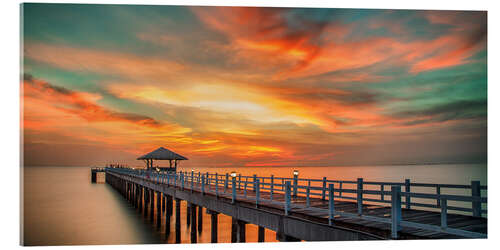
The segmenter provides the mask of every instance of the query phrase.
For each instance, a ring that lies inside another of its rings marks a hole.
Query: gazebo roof
[[[136,159],[139,160],[151,159],[156,160],[188,160],[187,158],[174,152],[163,147],[161,147],[157,149],[138,158]]]

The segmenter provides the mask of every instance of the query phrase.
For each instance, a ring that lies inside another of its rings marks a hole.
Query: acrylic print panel
[[[21,244],[30,246],[61,245],[196,243],[416,239],[487,238],[487,16],[486,11],[406,10],[311,8],[224,7],[67,4],[30,4],[21,5],[22,31],[22,173],[23,179]]]

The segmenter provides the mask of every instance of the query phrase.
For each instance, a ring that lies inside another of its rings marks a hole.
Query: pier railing
[[[329,180],[325,177],[321,179],[306,179],[295,176],[291,178],[271,176],[267,177],[257,176],[245,176],[226,173],[222,175],[217,173],[173,172],[160,172],[128,169],[122,168],[106,168],[107,171],[124,174],[159,184],[164,184],[220,197],[221,196],[228,198],[233,202],[240,200],[245,201],[253,201],[258,206],[263,203],[273,204],[282,208],[287,216],[297,208],[321,212],[327,212],[329,225],[333,225],[338,216],[391,224],[392,238],[398,238],[398,232],[404,227],[420,229],[472,238],[486,238],[487,234],[448,227],[447,215],[452,211],[468,214],[477,217],[485,217],[487,213],[487,198],[482,196],[483,191],[487,191],[487,186],[481,185],[479,181],[472,181],[470,185],[414,183],[407,179],[403,182],[383,182],[365,181],[360,177],[356,181],[340,180]],[[413,222],[402,220],[402,208],[409,209],[433,210],[439,212],[441,216],[440,225],[436,225]],[[378,204],[391,207],[390,217],[380,217],[363,214],[363,206]],[[335,208],[335,200],[350,200],[357,203],[357,213],[341,211]],[[321,199],[328,203],[328,208],[323,208],[311,206],[312,198]],[[461,194],[445,194],[444,190]],[[277,194],[281,195],[285,199],[276,199]],[[266,196],[262,197],[262,192],[266,192]]]

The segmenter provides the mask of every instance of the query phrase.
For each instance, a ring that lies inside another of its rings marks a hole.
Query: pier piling
[[[236,243],[237,241],[237,219],[233,217],[232,216],[231,233],[231,243]]]
[[[138,194],[139,192],[138,200],[139,212],[142,213],[143,201],[143,195],[142,186],[139,185],[138,188]]]
[[[157,209],[156,209],[157,227],[159,230],[161,227],[161,214],[162,216],[161,209],[161,204],[164,204],[161,201],[163,196],[162,195],[160,192],[157,192]]]
[[[202,206],[198,206],[199,209],[198,214],[198,233],[202,234],[203,222],[203,208]]]
[[[237,238],[237,242],[242,243],[246,242],[246,225],[247,223],[241,220],[238,220],[237,222],[238,228],[237,226],[238,231]]]
[[[211,216],[211,243],[217,243],[218,239],[218,213],[210,210],[209,213]]]
[[[165,194],[162,194],[161,196],[161,200],[162,208],[161,206],[162,212],[163,214],[165,211],[166,203]]]
[[[177,198],[175,198],[176,209],[175,214],[176,221],[175,222],[175,243],[181,243],[181,204],[180,205],[181,200]]]
[[[260,226],[258,228],[258,242],[265,242],[265,228]]]
[[[165,235],[167,238],[170,234],[171,219],[171,215],[167,212],[166,214],[165,212]],[[165,209],[168,211],[168,208]],[[165,199],[167,198],[166,196]],[[167,204],[168,206],[168,203]]]
[[[144,188],[144,217],[148,218],[147,217],[148,215],[148,211],[149,197],[149,190],[146,188]]]
[[[189,228],[191,220],[191,207],[189,203],[190,202],[186,202],[186,224],[188,228]]]
[[[154,207],[155,199],[154,190],[152,189],[150,189],[150,222],[153,223],[154,223]]]
[[[191,204],[191,233],[190,231],[191,237],[191,243],[197,243],[197,236],[196,215],[197,211],[196,206],[195,204]]]
[[[174,215],[173,214],[173,205],[172,196],[167,195],[166,198],[166,214],[170,216]]]

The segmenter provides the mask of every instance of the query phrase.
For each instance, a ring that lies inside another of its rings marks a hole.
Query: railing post
[[[357,211],[360,216],[362,213],[363,203],[362,205],[363,193],[363,178],[358,178],[357,181]]]
[[[286,181],[285,184],[285,215],[287,216],[289,214],[291,198],[291,185],[290,181]]]
[[[438,196],[436,200],[437,204],[438,209],[441,206],[440,203],[441,187],[438,183],[436,186],[436,193]]]
[[[398,232],[400,228],[399,226],[401,219],[401,186],[397,185],[393,185],[395,186],[391,186],[391,226],[392,238],[397,240],[398,236]]]
[[[191,185],[190,184],[191,187],[191,192],[193,192],[194,186],[194,171],[191,171],[191,183],[190,181]]]
[[[244,184],[244,197],[247,197],[247,185],[248,181],[246,180]]]
[[[298,189],[297,191],[298,187],[298,177],[299,176],[295,175],[293,177],[293,197],[297,197]]]
[[[201,178],[201,187],[202,195],[206,194],[205,193],[205,177],[204,174]]]
[[[480,181],[471,181],[471,192],[472,196],[476,198],[480,198],[481,197],[480,186]],[[478,201],[473,201],[472,204],[472,208],[473,216],[476,217],[481,217],[481,203],[478,199]]]
[[[253,176],[253,190],[255,193],[256,189],[256,185],[255,187],[257,179],[257,175],[255,173]]]
[[[232,202],[234,205],[236,198],[236,178],[234,177],[232,177]]]
[[[226,191],[228,188],[229,175],[227,172],[226,175],[224,187],[224,193],[226,193]]]
[[[446,198],[441,198],[441,226],[443,229],[447,228],[447,202]]]
[[[381,194],[381,200],[384,201],[384,189],[385,185],[383,184],[382,183],[380,188]]]
[[[325,200],[326,184],[326,177],[323,177],[322,186],[322,200]]]
[[[333,221],[335,214],[334,196],[334,184],[329,184],[329,193],[328,191],[329,197],[329,225],[331,226],[333,225]]]
[[[309,179],[308,184],[306,191],[306,207],[310,207],[310,188],[311,182]]]
[[[341,199],[342,195],[342,190],[343,182],[341,181],[339,181],[339,196]]]
[[[181,177],[180,175],[181,179],[181,183],[182,183],[181,189],[184,190],[185,182],[184,178],[184,174],[185,173],[181,172]]]
[[[274,175],[271,175],[270,180],[270,198],[271,202],[273,200],[274,184]]]
[[[218,177],[218,176],[216,173],[215,178],[215,191],[216,197],[217,199],[219,194],[218,193],[218,180],[219,182]]]
[[[238,189],[242,188],[241,187],[241,174],[238,174]]]
[[[260,182],[257,178],[255,185],[256,183],[256,207],[260,206],[259,205],[260,197]]]
[[[410,192],[410,179],[405,179],[405,191],[407,194],[406,194],[405,198],[406,208],[409,209],[410,209],[411,205],[411,199],[410,194],[407,193],[411,193]]]

